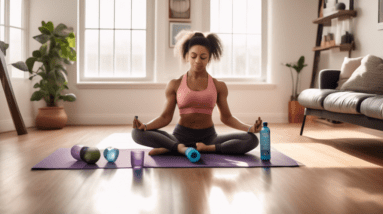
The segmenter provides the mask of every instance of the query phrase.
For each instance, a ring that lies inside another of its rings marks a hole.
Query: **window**
[[[29,2],[26,0],[0,0],[0,40],[5,42],[5,43],[9,44],[9,48],[7,49],[5,59],[7,64],[7,68],[10,78],[27,78],[29,73],[20,70],[12,66],[11,64],[20,61],[26,62],[27,45],[26,40],[27,31],[26,24],[26,18],[27,12],[25,8],[27,8],[25,5]]]
[[[266,82],[266,65],[267,49],[266,30],[267,4],[266,0],[234,0],[218,0],[210,0],[210,32],[216,33],[222,41],[223,50],[222,59],[218,62],[212,61],[210,68],[211,74],[220,79],[229,80],[235,82]]]
[[[153,77],[153,71],[149,69],[153,67],[152,46],[153,34],[152,19],[154,16],[154,0],[86,0],[80,1],[80,43],[79,47],[80,53],[80,68],[78,72],[80,82],[103,82],[150,81]]]

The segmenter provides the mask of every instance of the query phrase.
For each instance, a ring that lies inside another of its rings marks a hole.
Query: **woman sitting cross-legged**
[[[258,146],[259,142],[257,136],[253,133],[258,133],[262,128],[262,121],[260,116],[254,125],[248,125],[243,123],[231,115],[227,101],[228,91],[226,84],[222,81],[218,81],[207,72],[206,67],[213,57],[218,61],[222,53],[222,48],[220,40],[216,34],[211,33],[206,36],[201,33],[182,30],[176,37],[177,41],[174,53],[179,55],[182,61],[190,63],[190,69],[184,74],[177,79],[171,80],[167,85],[165,91],[167,103],[162,115],[146,124],[144,124],[138,119],[134,119],[133,124],[132,138],[136,143],[153,148],[148,155],[156,155],[168,152],[178,152],[184,155],[187,147],[192,147],[201,152],[212,152],[226,154],[243,154],[248,152]],[[218,105],[221,121],[227,126],[244,131],[236,133],[218,135],[215,130],[212,118],[212,113],[216,103]],[[180,119],[172,134],[159,129],[168,125],[172,120],[176,105],[178,105],[180,115]]]

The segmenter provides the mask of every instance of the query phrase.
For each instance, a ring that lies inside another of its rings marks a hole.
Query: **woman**
[[[258,133],[262,128],[262,121],[260,116],[253,126],[242,123],[231,115],[227,101],[228,91],[226,84],[211,77],[207,72],[206,67],[213,57],[218,61],[222,53],[221,43],[217,35],[212,33],[206,36],[201,33],[182,30],[176,37],[177,41],[174,51],[175,55],[179,55],[182,61],[190,63],[190,70],[177,79],[171,80],[167,85],[165,91],[167,100],[165,108],[161,116],[144,125],[139,119],[134,119],[133,124],[132,138],[136,143],[154,148],[149,153],[149,155],[157,155],[169,152],[178,152],[184,155],[187,147],[192,147],[196,149],[200,152],[211,152],[227,154],[243,154],[257,147],[258,143],[258,139],[254,133]],[[226,125],[245,132],[220,135],[216,133],[212,119],[212,111],[216,104],[218,105],[221,121]],[[168,125],[172,120],[176,104],[178,105],[180,113],[180,119],[174,130],[172,135],[159,129]]]

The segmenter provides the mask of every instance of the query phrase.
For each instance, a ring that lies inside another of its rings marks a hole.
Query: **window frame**
[[[146,77],[136,78],[138,77],[113,77],[109,78],[101,77],[85,77],[85,65],[84,44],[85,22],[85,0],[78,0],[78,24],[77,45],[77,53],[78,57],[77,64],[77,70],[76,74],[77,78],[77,84],[95,84],[99,83],[110,84],[129,83],[152,82],[154,81],[154,29],[155,7],[155,0],[146,0],[147,5],[146,6],[146,66],[145,70],[146,74]]]
[[[11,27],[10,24],[10,1],[12,0],[4,0],[4,13],[5,11],[4,18],[4,42],[10,45],[11,47],[10,40],[10,28],[15,28],[20,29],[25,32],[21,34],[21,48],[22,46],[21,53],[21,61],[25,62],[28,57],[29,44],[28,40],[29,32],[29,23],[27,18],[29,17],[30,12],[28,8],[29,8],[30,0],[22,0],[21,17],[21,28],[15,27]],[[7,68],[8,74],[11,80],[14,81],[23,81],[29,78],[29,76],[30,76],[28,72],[24,72],[24,73],[23,77],[14,77],[13,74],[12,69],[18,69],[10,65],[17,62],[10,62],[10,56],[9,52],[10,48],[8,48],[7,52],[9,54],[5,55],[5,60],[7,63]]]
[[[252,78],[244,77],[216,77],[216,79],[222,81],[230,83],[256,83],[258,84],[267,83],[267,74],[268,52],[268,28],[267,24],[268,20],[268,5],[267,0],[261,0],[262,2],[261,28],[261,69],[261,77]],[[210,13],[211,2],[209,0],[209,32],[211,32]],[[232,33],[233,36],[236,33]],[[218,32],[217,35],[219,36]]]

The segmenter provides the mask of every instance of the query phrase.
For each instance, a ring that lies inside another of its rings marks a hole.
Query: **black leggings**
[[[142,145],[154,148],[165,148],[173,152],[177,152],[178,144],[183,144],[187,147],[192,147],[196,148],[196,142],[202,142],[207,145],[216,145],[216,153],[231,154],[244,154],[257,147],[259,143],[257,136],[253,133],[244,132],[219,135],[216,132],[214,126],[204,129],[191,129],[177,124],[172,135],[162,130],[151,130],[145,131],[134,128],[132,132],[132,137],[135,142]]]

